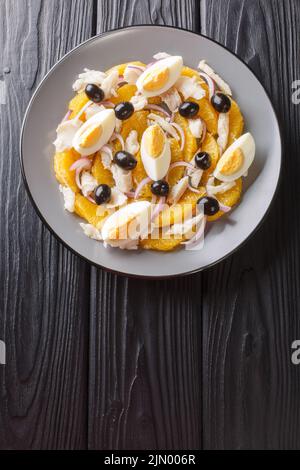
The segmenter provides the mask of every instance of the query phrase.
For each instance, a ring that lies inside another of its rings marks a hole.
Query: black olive
[[[203,170],[206,170],[210,168],[211,164],[211,156],[206,152],[200,152],[196,154],[195,159],[195,163],[197,167]]]
[[[158,196],[165,197],[168,195],[169,191],[169,185],[166,181],[162,180],[160,180],[153,182],[151,185],[151,190],[154,195]]]
[[[85,89],[85,92],[88,98],[95,103],[99,103],[104,100],[104,93],[102,89],[96,85],[94,84],[88,84]]]
[[[134,108],[133,104],[127,101],[128,102],[121,102],[116,105],[115,108],[114,107],[116,117],[120,120],[125,120],[131,117],[134,112]]]
[[[111,189],[108,185],[104,184],[99,184],[101,185],[97,186],[94,192],[95,201],[97,205],[100,205],[109,201],[111,197]]]
[[[118,165],[120,167],[125,170],[132,170],[136,167],[137,163],[137,161],[134,156],[130,153],[126,151],[119,151],[115,154],[114,159],[114,163]]]
[[[203,197],[198,200],[197,205],[203,205],[204,207],[204,214],[208,216],[212,216],[216,214],[220,209],[219,204],[217,200],[211,197]]]
[[[198,114],[199,110],[199,106],[197,103],[193,102],[185,101],[187,102],[183,102],[179,107],[179,114],[184,117],[187,118],[192,118],[196,116]]]
[[[231,102],[230,98],[226,95],[222,93],[217,93],[213,95],[211,99],[211,102],[214,108],[220,113],[226,113],[230,110],[231,106]]]

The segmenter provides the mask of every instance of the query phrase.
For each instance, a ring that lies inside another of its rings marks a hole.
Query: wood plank
[[[91,325],[89,421],[89,447],[96,449],[191,449],[201,448],[201,327],[199,314],[201,297],[198,288],[199,276],[166,282],[144,281],[123,278],[92,268],[91,295]],[[156,1],[99,0],[98,5],[98,22],[97,27],[99,32],[125,25],[140,23],[172,24],[196,29],[197,1]]]
[[[300,76],[300,66],[299,62],[300,46],[296,36],[300,19],[300,6],[298,1],[262,0],[241,1],[221,0],[203,0],[201,10],[202,32],[228,46],[247,62],[258,75],[269,91],[282,122],[285,145],[282,183],[278,197],[264,225],[250,242],[229,260],[204,274],[203,307],[203,392],[204,426],[203,430],[204,448],[222,449],[235,448],[294,449],[300,447],[300,415],[299,411],[300,383],[300,369],[292,365],[290,358],[292,341],[300,337],[300,323],[299,316],[300,304],[299,285],[300,263],[299,249],[300,229],[299,220],[293,213],[299,205],[298,177],[300,169],[297,140],[299,127],[299,108],[291,103],[291,83]]]
[[[0,4],[0,64],[10,69],[10,73],[0,76],[9,91],[6,95],[6,105],[0,105],[0,140],[3,151],[0,163],[0,178],[3,183],[0,189],[0,212],[1,216],[0,233],[1,255],[0,286],[0,338],[6,341],[7,353],[7,366],[0,366],[0,449],[85,448],[87,441],[87,366],[89,293],[89,267],[61,246],[40,222],[26,194],[21,178],[18,157],[18,147],[21,121],[27,104],[34,89],[51,66],[70,49],[92,34],[92,0],[78,0],[67,3],[63,0],[41,1],[2,0]]]

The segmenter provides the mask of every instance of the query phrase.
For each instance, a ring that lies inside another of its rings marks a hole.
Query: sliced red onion
[[[183,161],[179,161],[171,164],[169,168],[168,173],[174,168],[182,166],[186,167],[192,170],[195,170],[195,167],[190,163]]]
[[[98,104],[101,105],[102,105],[108,108],[113,108],[115,107],[114,103],[113,103],[110,101],[103,101]]]
[[[165,197],[160,197],[160,198],[153,212],[152,213],[151,217],[151,221],[152,223],[155,219],[160,213],[163,210],[166,199]]]
[[[80,158],[73,163],[70,167],[70,169],[71,171],[79,169],[79,170],[86,169],[90,169],[92,164],[91,160],[89,158],[85,157],[81,158]]]
[[[143,187],[147,184],[152,181],[151,178],[147,177],[143,179],[138,185],[135,191],[135,193],[134,198],[137,199]]]
[[[183,130],[181,126],[176,123],[172,122],[171,124],[179,133],[181,139],[181,143],[180,150],[182,151],[184,149],[185,141],[185,135]]]
[[[171,113],[169,113],[166,109],[161,106],[153,104],[147,104],[144,109],[152,110],[157,111],[162,113],[168,117],[170,118],[171,117]]]
[[[89,195],[90,196],[86,196],[87,199],[94,204],[96,204],[95,200]]]
[[[88,101],[82,108],[79,112],[75,117],[74,119],[76,120],[80,120],[79,119],[89,106],[93,103],[92,101]]]
[[[113,133],[111,139],[110,139],[111,141],[118,140],[119,140],[120,143],[123,151],[125,148],[125,143],[123,138],[121,134],[119,133]]]
[[[219,202],[219,206],[220,210],[221,211],[225,213],[231,212],[230,211],[232,208],[229,206],[224,205]]]
[[[214,95],[216,90],[216,86],[214,81],[209,75],[204,72],[199,72],[199,76],[200,76],[204,79],[207,84],[209,88],[209,98],[211,99],[213,95]]]
[[[120,81],[119,81],[117,85],[118,87],[119,88],[127,84],[128,82],[124,80]]]
[[[202,144],[204,141],[206,137],[207,132],[207,128],[206,124],[204,120],[202,120],[203,126],[202,134],[200,142]]]
[[[206,222],[206,217],[204,217],[204,220],[201,220],[201,225],[200,227],[195,234],[191,239],[185,242],[182,242],[181,245],[190,246],[195,244],[200,241],[203,234],[205,230]]]
[[[153,194],[152,196],[151,203],[152,204],[156,204],[157,197]]]
[[[72,114],[72,110],[69,110],[66,114],[61,122],[62,123],[68,120],[71,114]]]
[[[75,180],[77,185],[79,189],[82,189],[81,180],[80,176],[81,174],[82,169],[81,168],[77,168],[76,171]]]
[[[132,64],[128,64],[127,67],[128,68],[134,69],[139,71],[144,72],[145,68],[146,69],[145,67]]]

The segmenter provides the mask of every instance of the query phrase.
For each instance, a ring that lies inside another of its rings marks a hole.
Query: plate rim
[[[28,196],[39,218],[46,227],[55,238],[60,243],[72,253],[95,268],[102,269],[111,273],[120,275],[125,277],[145,279],[149,280],[177,278],[192,275],[206,270],[222,262],[231,256],[244,246],[257,232],[265,221],[276,198],[281,183],[282,173],[283,138],[282,125],[274,106],[269,93],[265,86],[260,80],[256,74],[245,61],[227,47],[216,40],[208,37],[200,32],[195,32],[185,28],[176,26],[168,25],[139,24],[135,25],[127,26],[112,29],[98,34],[82,42],[73,48],[54,64],[39,83],[28,104],[23,118],[20,135],[19,146],[19,160],[23,182]],[[215,44],[224,49],[240,61],[249,71],[262,87],[271,106],[278,127],[280,143],[279,170],[276,186],[267,208],[263,216],[255,227],[242,242],[225,255],[217,260],[203,267],[184,272],[177,274],[155,275],[131,274],[104,266],[91,260],[79,253],[60,237],[50,225],[40,211],[33,197],[26,177],[23,158],[23,139],[26,125],[32,105],[35,99],[44,83],[60,64],[64,62],[69,56],[78,49],[85,47],[89,43],[95,41],[102,37],[124,30],[142,28],[156,28],[177,30],[186,32],[192,35],[199,36]]]

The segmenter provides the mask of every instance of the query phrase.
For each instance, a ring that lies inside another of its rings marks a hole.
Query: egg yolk
[[[240,170],[244,162],[244,155],[241,149],[239,148],[238,148],[222,161],[219,170],[223,175],[228,176],[233,174]]]
[[[159,125],[155,124],[151,126],[144,132],[146,132],[145,139],[145,145],[146,151],[148,155],[149,156],[153,158],[158,158],[162,153],[164,148],[165,142],[165,137],[164,133],[160,127]]]
[[[166,66],[165,68],[159,68],[155,70],[149,71],[149,72],[146,76],[143,81],[143,87],[145,91],[153,92],[156,91],[160,90],[166,84],[169,79],[169,74],[170,76],[169,70]]]
[[[87,148],[91,147],[97,143],[101,136],[103,132],[102,126],[96,125],[89,127],[85,132],[84,131],[81,137],[80,146],[83,148]]]

